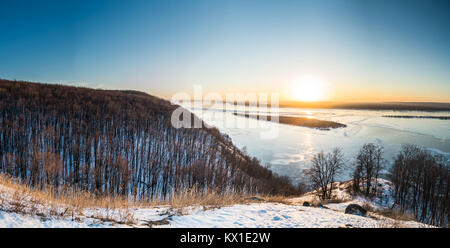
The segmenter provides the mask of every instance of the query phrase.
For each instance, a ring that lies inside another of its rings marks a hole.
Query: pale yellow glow
[[[292,88],[292,97],[296,100],[298,100],[306,102],[310,102],[324,100],[325,96],[325,81],[319,77],[313,76],[303,76],[294,81]]]

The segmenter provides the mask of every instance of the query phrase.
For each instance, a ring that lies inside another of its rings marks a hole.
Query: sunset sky
[[[275,1],[258,0],[186,1],[10,1],[0,0],[0,78],[67,84],[110,89],[136,89],[167,98],[178,91],[192,93],[194,84],[202,84],[204,92],[279,92],[283,100],[368,101],[427,101],[450,102],[450,1],[421,1],[409,0],[397,1],[337,0],[323,1],[319,0]],[[310,98],[303,93],[315,91],[318,97]],[[320,89],[307,88],[316,83],[320,85]]]

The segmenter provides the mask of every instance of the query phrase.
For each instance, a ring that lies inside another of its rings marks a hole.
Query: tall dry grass
[[[57,189],[50,185],[45,185],[45,187],[38,187],[32,188],[13,177],[5,174],[0,174],[0,185],[7,188],[7,191],[13,192],[21,196],[21,198],[39,202],[40,203],[46,202],[51,205],[53,204],[57,204],[62,206],[67,205],[73,206],[77,208],[115,208],[130,207],[130,202],[126,197],[116,196],[97,196],[91,192],[85,191],[74,190],[68,187]]]
[[[238,193],[230,191],[220,194],[216,191],[212,189],[206,191],[198,187],[194,187],[190,189],[175,191],[170,199],[156,199],[144,202],[138,201],[126,196],[100,196],[91,192],[75,190],[69,187],[61,187],[57,189],[50,185],[45,185],[45,187],[33,188],[19,181],[15,178],[5,174],[0,174],[0,209],[6,211],[39,216],[43,218],[47,218],[51,216],[66,217],[70,217],[74,220],[79,220],[83,217],[87,217],[99,219],[103,221],[109,221],[126,224],[132,224],[136,222],[133,213],[133,209],[138,208],[166,207],[172,213],[184,215],[186,208],[200,206],[205,210],[237,204],[244,204],[256,202],[272,202],[287,203],[286,197],[274,195],[261,195],[251,197],[244,193]],[[104,211],[94,211],[100,209]],[[88,209],[89,214],[85,214]]]
[[[386,208],[379,209],[373,208],[371,204],[367,203],[363,203],[362,207],[369,212],[370,212],[389,218],[398,221],[417,221],[417,219],[414,215],[407,213],[403,213],[396,209]]]

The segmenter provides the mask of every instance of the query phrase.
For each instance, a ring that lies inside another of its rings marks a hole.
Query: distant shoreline
[[[346,127],[346,125],[344,124],[331,121],[326,121],[312,118],[304,117],[279,116],[278,117],[278,123],[290,125],[314,128],[322,130],[328,130],[337,128]],[[260,120],[271,121],[276,116],[257,115],[243,114],[234,112],[233,115]]]
[[[284,107],[286,108],[290,107],[295,108],[310,108],[341,109],[369,110],[381,110],[404,111],[427,111],[431,112],[446,111],[450,111],[450,103],[423,102],[391,102],[369,103],[350,103],[328,102],[317,102],[313,103],[303,102],[280,102],[280,107]]]
[[[383,115],[383,117],[390,118],[398,118],[415,119],[433,119],[446,120],[450,120],[450,116],[417,116],[399,115]]]
[[[292,108],[331,109],[342,109],[365,110],[381,110],[404,111],[414,111],[437,112],[450,112],[450,103],[438,102],[363,102],[359,103],[345,102],[307,102],[285,101],[280,101],[277,107],[286,108]],[[235,102],[231,102],[223,101],[223,103],[233,104],[241,106],[249,105],[249,101]],[[258,106],[257,102],[253,103],[252,101],[252,106]],[[270,103],[266,103],[265,107],[271,107]],[[197,100],[192,100],[193,103]]]

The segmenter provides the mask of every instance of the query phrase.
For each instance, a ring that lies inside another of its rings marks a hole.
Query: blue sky
[[[237,1],[94,1],[20,1],[0,0],[0,77],[4,78],[118,89],[137,89],[168,98],[175,92],[183,91],[192,92],[193,84],[201,84],[205,91],[225,92],[229,91],[278,92],[286,99],[290,99],[289,91],[296,79],[305,75],[317,75],[326,79],[331,92],[325,100],[350,101],[450,101],[450,1],[381,0],[375,1],[328,0],[290,1],[245,0]]]

